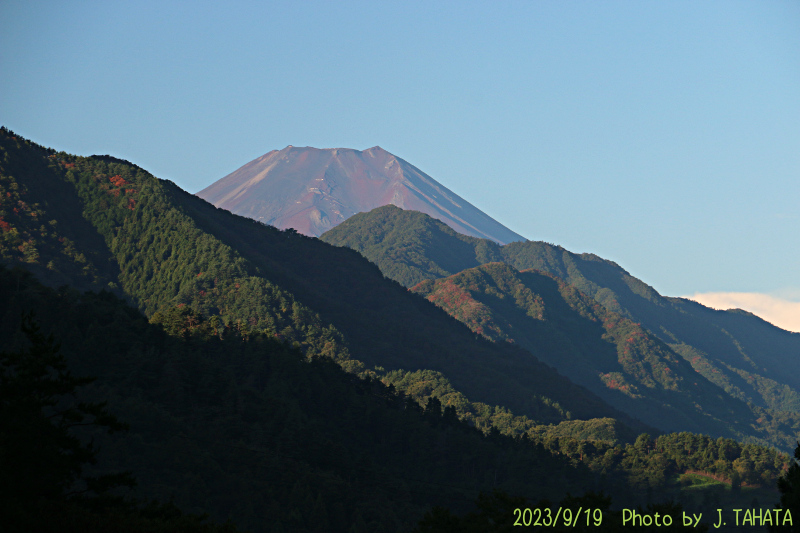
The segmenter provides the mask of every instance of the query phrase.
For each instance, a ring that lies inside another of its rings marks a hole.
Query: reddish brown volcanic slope
[[[390,203],[403,209],[420,211],[442,221],[460,233],[494,240],[502,244],[525,239],[502,225],[441,185],[412,165],[377,146],[366,150],[301,148],[290,146],[282,150],[270,152],[254,160],[197,193],[199,197],[236,214],[253,218],[283,229],[291,227],[306,235],[318,236],[358,212],[365,212]]]

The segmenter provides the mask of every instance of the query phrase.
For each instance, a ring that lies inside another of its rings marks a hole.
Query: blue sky
[[[0,5],[0,123],[41,144],[83,155],[106,153],[129,160],[194,193],[265,152],[290,145],[365,149],[377,145],[402,157],[519,234],[612,259],[665,295],[704,293],[758,293],[800,302],[800,1],[581,2],[577,1],[393,2],[45,2],[4,0]]]

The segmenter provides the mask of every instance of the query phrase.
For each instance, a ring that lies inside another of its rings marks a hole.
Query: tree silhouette
[[[89,403],[79,401],[76,396],[77,389],[92,382],[94,378],[76,377],[71,374],[52,336],[44,336],[30,313],[22,318],[21,331],[27,339],[28,346],[17,351],[0,353],[0,486],[0,498],[7,510],[13,506],[27,507],[43,500],[58,500],[85,495],[102,493],[116,486],[135,484],[128,473],[95,477],[83,476],[84,466],[95,463],[97,450],[91,442],[85,442],[75,434],[75,428],[89,426],[102,427],[112,432],[128,428],[107,411],[105,403]]]
[[[768,528],[773,532],[796,532],[800,530],[800,442],[798,442],[794,454],[794,459],[786,473],[778,479],[777,485],[780,492],[781,492],[780,505],[775,507],[785,510],[781,515],[780,525],[773,525]],[[785,513],[791,513],[793,525],[783,525],[784,521]]]

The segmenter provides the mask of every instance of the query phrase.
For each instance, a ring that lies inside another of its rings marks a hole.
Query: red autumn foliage
[[[613,378],[609,378],[606,382],[607,387],[613,390],[618,390],[622,392],[627,392],[630,388],[630,386],[619,382]]]
[[[109,178],[109,181],[113,184],[118,187],[121,187],[125,185],[126,185],[130,184],[120,176],[122,175],[116,175]]]
[[[0,227],[4,232],[10,231],[13,229],[11,225],[0,217]]]
[[[136,202],[133,198],[129,198],[127,208],[131,210],[132,210],[135,208]]]

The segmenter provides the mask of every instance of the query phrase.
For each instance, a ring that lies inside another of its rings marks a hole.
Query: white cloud
[[[712,308],[724,310],[738,308],[748,311],[783,329],[800,333],[800,302],[792,301],[767,294],[757,293],[715,292],[713,293],[699,293],[685,297]]]

